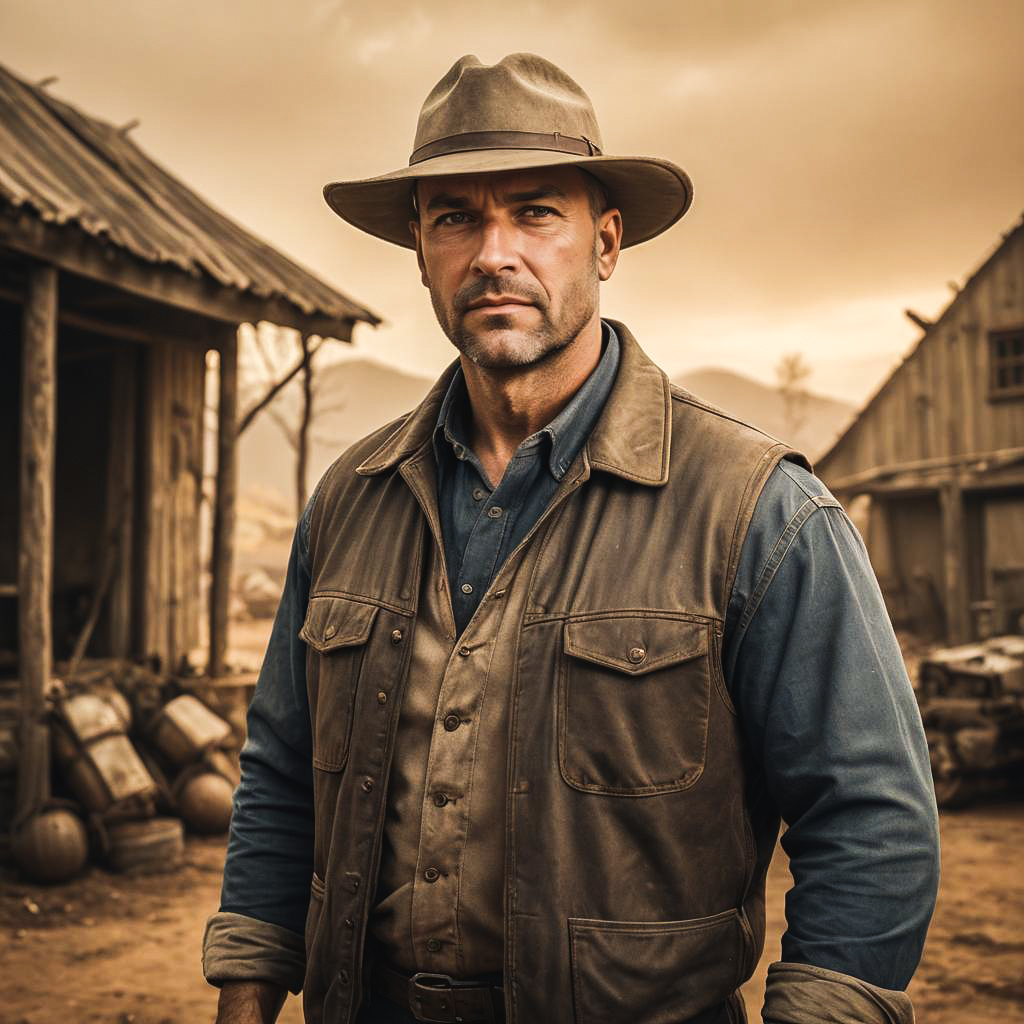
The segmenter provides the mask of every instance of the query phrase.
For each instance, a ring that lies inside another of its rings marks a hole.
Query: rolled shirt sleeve
[[[783,965],[807,965],[859,982],[885,990],[905,990],[920,958],[938,886],[938,824],[926,741],[913,690],[863,543],[842,508],[813,475],[785,462],[773,473],[759,501],[742,555],[726,626],[725,670],[756,765],[763,769],[763,790],[756,798],[772,801],[788,827],[782,839],[795,883],[786,898],[787,928],[782,940]],[[819,992],[824,982],[812,972],[788,971],[775,982],[791,1002],[793,990],[814,981]]]
[[[298,636],[306,614],[310,585],[308,550],[309,518],[315,494],[300,520],[292,545],[284,589],[247,719],[247,739],[241,753],[242,781],[235,793],[219,912],[208,921],[203,950],[205,978],[214,985],[236,980],[266,980],[298,991],[302,985],[305,957],[303,936],[312,874],[313,838],[312,746],[306,686],[306,645]]]

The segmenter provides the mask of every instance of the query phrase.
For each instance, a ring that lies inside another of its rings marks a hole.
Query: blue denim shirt
[[[862,541],[840,506],[816,477],[786,461],[772,473],[757,503],[742,552],[725,623],[723,664],[750,750],[752,799],[771,801],[788,826],[782,838],[795,884],[787,897],[783,960],[828,968],[888,989],[905,989],[918,963],[935,901],[938,879],[938,826],[926,743],[906,670]],[[309,596],[309,520],[315,494],[297,528],[283,593],[249,717],[223,884],[221,910],[276,925],[302,936],[312,867],[312,752],[305,677],[306,644],[298,638]],[[603,360],[563,413],[525,443],[494,492],[466,444],[461,391],[453,384],[435,432],[446,555],[454,598],[465,581],[474,588],[455,609],[461,629],[494,573],[544,506],[596,420],[614,380],[618,341],[606,332]]]

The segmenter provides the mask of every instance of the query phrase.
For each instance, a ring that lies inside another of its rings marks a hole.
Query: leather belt
[[[370,970],[369,988],[409,1011],[416,1020],[430,1024],[458,1024],[464,1022],[477,1024],[505,1024],[503,991],[501,987],[480,982],[462,981],[443,974],[422,972],[411,975],[377,961]]]

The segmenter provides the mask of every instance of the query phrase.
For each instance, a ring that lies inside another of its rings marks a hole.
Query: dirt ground
[[[26,884],[9,869],[0,869],[0,1024],[199,1024],[213,1020],[217,993],[202,980],[200,949],[205,920],[217,905],[224,852],[223,839],[189,839],[184,867],[172,874],[131,878],[93,867],[70,884],[48,887]],[[1024,800],[1002,797],[942,816],[943,870],[940,897],[922,963],[911,986],[919,1024],[1010,1024],[1024,1021]],[[767,964],[778,958],[784,921],[784,895],[792,881],[780,850],[769,873],[768,942],[759,969],[744,991],[751,1021],[758,1021]],[[268,623],[237,623],[233,637],[242,668],[263,652]],[[280,1019],[285,1024],[301,1024],[301,1001],[290,996]]]
[[[223,840],[189,839],[184,869],[169,875],[129,878],[93,868],[72,883],[51,888],[25,884],[9,872],[0,875],[0,1020],[5,1024],[195,1024],[213,1019],[217,993],[203,982],[199,952],[205,918],[216,908],[224,850]],[[1021,870],[1024,841],[1024,804],[1005,800],[942,816],[943,884],[923,961],[911,988],[919,1022],[926,1024],[1004,1024],[1024,1020],[1024,874]],[[769,943],[758,971],[746,990],[750,1018],[757,1021],[766,965],[778,957],[785,892],[791,881],[781,853],[769,876]],[[288,1024],[301,1022],[300,1000],[290,997],[280,1020]]]

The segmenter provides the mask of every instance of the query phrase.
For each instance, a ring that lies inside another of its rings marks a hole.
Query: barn
[[[47,83],[30,83],[0,66],[0,478],[8,483],[0,490],[0,680],[19,680],[31,714],[59,661],[75,656],[149,659],[171,672],[198,647],[212,676],[224,671],[235,496],[236,341],[239,324],[264,321],[295,329],[301,336],[350,340],[356,324],[378,324],[379,318],[216,210],[144,153],[130,138],[131,124],[118,129],[55,98]],[[201,569],[213,566],[207,589]]]
[[[957,643],[1024,628],[1024,246],[1023,219],[1000,242],[933,323],[907,313],[924,331],[916,345],[815,467],[819,474],[860,524],[894,622],[932,640]]]

